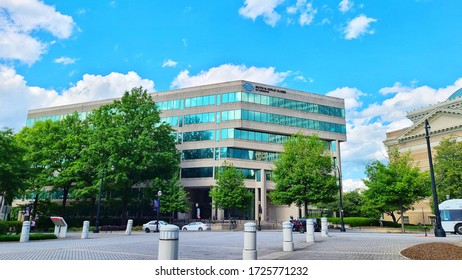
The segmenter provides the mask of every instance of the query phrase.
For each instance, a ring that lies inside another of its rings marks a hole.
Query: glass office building
[[[298,216],[298,210],[272,204],[266,194],[275,188],[271,180],[272,162],[277,159],[282,150],[282,143],[291,135],[301,131],[305,134],[316,134],[326,142],[326,147],[340,168],[340,143],[346,141],[345,108],[343,99],[278,87],[241,80],[154,93],[151,94],[161,112],[162,121],[170,124],[176,131],[177,147],[181,152],[181,176],[183,185],[189,191],[193,212],[197,203],[201,211],[201,218],[223,218],[224,212],[218,209],[212,209],[211,200],[208,195],[210,186],[215,184],[215,173],[225,160],[239,169],[246,177],[246,187],[254,191],[255,203],[244,218],[251,219],[258,217],[258,205],[261,205],[261,216],[263,221],[285,220],[291,215]],[[76,111],[84,118],[94,109],[113,100],[98,101],[29,111],[27,125],[32,125],[36,121],[48,119],[56,120]],[[186,216],[194,216],[192,212]]]

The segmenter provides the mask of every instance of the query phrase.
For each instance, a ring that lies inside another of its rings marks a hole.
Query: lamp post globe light
[[[443,228],[442,229],[441,219],[438,202],[435,179],[434,174],[432,158],[431,152],[430,139],[429,132],[430,134],[430,128],[431,128],[429,124],[428,119],[425,119],[425,129],[426,137],[425,135],[426,141],[428,154],[429,162],[430,173],[432,186],[432,192],[433,196],[434,208],[436,223],[435,229],[434,231],[435,237],[446,237],[446,234]]]
[[[159,221],[160,205],[160,200],[162,193],[161,191],[158,191],[158,196],[157,211],[157,219],[156,228],[156,232],[159,232]]]
[[[336,164],[336,168],[335,170],[338,176],[339,194],[339,201],[340,207],[339,211],[340,217],[340,231],[342,232],[346,232],[346,230],[344,224],[344,219],[343,200],[343,195],[342,180],[342,176],[339,168]]]

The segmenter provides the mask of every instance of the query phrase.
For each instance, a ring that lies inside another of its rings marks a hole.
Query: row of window
[[[289,126],[317,130],[333,132],[346,134],[346,126],[342,124],[339,124],[315,120],[301,118],[261,112],[246,110],[232,110],[228,111],[222,111],[222,121],[233,120],[245,120]]]
[[[221,111],[221,121],[240,120],[244,120],[288,126],[317,130],[339,133],[346,134],[346,126],[343,124],[339,124],[322,121],[301,118],[270,113],[247,110],[237,110]],[[208,112],[206,113],[186,115],[183,117],[173,116],[171,117],[161,118],[161,121],[165,122],[173,126],[178,126],[182,127],[182,120],[184,119],[184,125],[215,122],[220,123],[220,112],[216,112],[217,118],[215,119],[215,112]]]
[[[233,128],[226,129],[221,129],[221,139],[238,139],[254,141],[281,144],[291,136],[278,134],[266,133],[262,132],[245,130]]]
[[[223,159],[228,158],[249,160],[262,161],[272,162],[278,159],[280,153],[274,152],[261,151],[245,149],[228,147],[222,147],[220,148],[210,148],[194,149],[182,150],[182,160],[210,159],[216,158],[214,159],[218,160],[219,158]]]
[[[37,118],[31,118],[26,120],[26,126],[30,127],[34,125],[36,122],[50,120],[54,122],[55,121],[63,120],[66,116],[70,115],[72,114],[61,114],[63,115],[58,115],[48,116]],[[85,112],[79,112],[78,114],[80,119],[83,120],[87,117],[89,113]]]
[[[181,171],[181,177],[184,178],[213,178],[214,176],[214,168],[212,167],[199,167],[197,168],[183,168]],[[245,179],[257,179],[257,181],[261,181],[261,171],[259,170],[240,168],[235,168],[239,171],[244,175]],[[266,177],[267,175],[267,180],[271,179],[271,173],[272,172],[268,171]],[[215,175],[218,174],[219,168],[221,167],[215,167]]]
[[[242,102],[246,102],[263,105],[288,109],[320,114],[339,117],[345,117],[345,112],[343,108],[334,107],[305,102],[264,95],[246,92],[232,92],[222,94],[222,103]]]
[[[265,95],[246,92],[231,92],[221,94],[222,103],[245,102],[275,107],[301,111],[345,118],[345,110],[341,108],[300,101]],[[181,109],[193,107],[214,105],[215,104],[219,105],[220,94],[215,95],[201,96],[178,100],[179,99],[159,102],[157,104],[160,110],[164,111],[166,110]]]

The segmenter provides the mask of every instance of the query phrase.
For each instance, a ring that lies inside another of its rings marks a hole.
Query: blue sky
[[[281,86],[320,94],[346,98],[348,142],[342,145],[343,179],[346,190],[363,186],[361,180],[364,176],[364,164],[373,159],[386,160],[386,154],[382,142],[387,131],[403,128],[412,124],[405,116],[407,112],[445,100],[456,90],[462,87],[462,22],[460,18],[461,2],[454,0],[374,0],[366,1],[346,0],[310,1],[306,0],[162,1],[141,0],[137,1],[119,0],[77,1],[0,0],[0,127],[10,127],[17,131],[24,126],[28,109],[83,102],[121,96],[125,90],[141,85],[150,91],[159,91],[230,80],[242,79]]]

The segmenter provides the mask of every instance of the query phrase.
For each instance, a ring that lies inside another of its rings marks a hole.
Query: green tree
[[[85,160],[99,172],[105,167],[104,189],[121,198],[121,206],[119,210],[122,224],[126,222],[127,207],[133,196],[131,190],[134,185],[140,183],[148,183],[157,178],[168,181],[179,173],[179,161],[180,157],[171,134],[173,130],[167,123],[160,123],[160,116],[156,105],[146,91],[140,88],[133,88],[130,92],[126,91],[120,100],[116,100],[111,104],[105,105],[93,111],[87,118],[90,128],[89,145],[84,154]],[[98,185],[99,180],[95,180],[94,185]]]
[[[403,217],[406,210],[411,209],[412,205],[417,202],[430,195],[430,186],[428,174],[421,172],[419,168],[410,157],[410,152],[402,154],[396,149],[389,153],[389,163],[385,164],[377,160],[373,161],[366,165],[366,174],[367,178],[364,182],[368,189],[364,191],[366,201],[366,205],[370,208],[378,210],[391,216],[394,222],[397,222],[394,211],[399,211],[403,232],[404,230],[404,221]]]
[[[27,150],[25,158],[30,164],[30,176],[28,182],[27,193],[34,195],[34,202],[32,215],[32,219],[35,218],[38,207],[39,196],[40,192],[44,187],[48,187],[53,185],[53,179],[60,164],[59,155],[56,151],[55,145],[61,139],[59,123],[49,120],[36,122],[32,127],[25,127],[16,135],[18,140]]]
[[[144,199],[147,199],[147,202],[150,203],[157,198],[158,191],[162,192],[161,198],[160,209],[160,213],[165,214],[170,214],[172,219],[173,219],[175,212],[186,212],[190,210],[190,205],[188,193],[181,184],[181,180],[177,177],[174,177],[169,180],[161,180],[157,178],[148,186],[147,185],[143,192]]]
[[[82,152],[87,146],[89,130],[87,124],[79,119],[78,113],[74,113],[57,122],[59,126],[59,140],[52,146],[56,155],[57,160],[54,165],[55,166],[54,175],[52,178],[52,184],[55,189],[63,190],[63,197],[62,202],[61,215],[65,217],[65,210],[69,192],[74,188],[82,186],[77,182],[82,182],[81,178],[82,172],[86,170],[86,165],[82,161]]]
[[[354,190],[349,192],[345,192],[342,199],[343,203],[344,217],[371,217],[369,213],[365,212],[362,208],[364,203],[364,195],[358,190]],[[328,203],[322,203],[317,205],[318,208],[323,209],[327,209],[328,211],[335,212],[338,218],[339,216],[339,197],[337,194],[335,197],[335,201]],[[375,215],[371,216],[375,218]]]
[[[211,187],[209,194],[212,199],[214,206],[219,209],[228,209],[228,218],[231,219],[231,208],[244,209],[248,208],[251,204],[253,196],[249,189],[245,188],[244,175],[231,164],[229,164],[225,161],[218,171],[216,182],[216,185]]]
[[[334,195],[338,192],[338,188],[336,184],[336,178],[333,174],[332,170],[333,166],[331,157],[328,152],[323,141],[316,135],[306,136],[298,132],[282,144],[284,149],[279,159],[274,162],[276,168],[273,172],[273,179],[276,184],[275,190],[269,194],[272,201],[278,204],[284,204],[288,205],[295,204],[299,209],[304,205],[306,214],[309,204],[327,203],[334,199]]]
[[[462,197],[462,142],[457,142],[455,137],[451,137],[442,140],[439,145],[435,148],[437,152],[435,156],[435,162],[434,166],[435,172],[435,179],[440,200],[445,200],[446,195],[448,195],[452,198],[458,198]]]
[[[16,196],[27,187],[27,181],[29,173],[29,163],[25,160],[26,150],[17,140],[11,129],[6,128],[0,131],[0,193],[1,199],[4,199],[7,204],[10,204],[15,196]],[[0,206],[3,203],[0,199]]]

